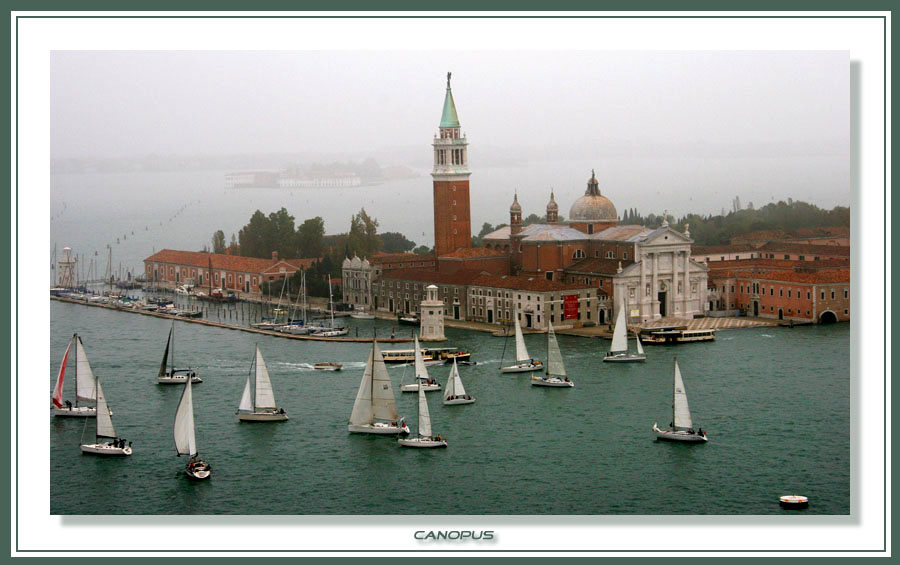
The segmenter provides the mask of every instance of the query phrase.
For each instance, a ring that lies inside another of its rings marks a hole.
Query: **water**
[[[608,341],[558,336],[574,389],[531,388],[527,375],[502,375],[499,370],[505,339],[449,328],[447,344],[470,350],[477,365],[460,367],[461,378],[476,404],[444,407],[438,393],[428,393],[434,432],[449,438],[447,450],[417,450],[398,447],[394,438],[348,434],[346,427],[370,345],[290,340],[178,322],[176,327],[178,365],[192,364],[205,381],[193,388],[199,452],[214,467],[212,480],[194,483],[182,473],[184,458],[176,458],[171,428],[182,387],[156,385],[155,378],[171,321],[54,301],[51,305],[51,362],[48,371],[48,397],[69,337],[77,330],[111,405],[118,434],[134,442],[135,455],[119,460],[81,455],[79,447],[84,421],[50,417],[51,514],[778,514],[778,495],[795,493],[809,496],[811,514],[848,514],[850,501],[849,325],[721,331],[715,343],[647,347],[648,361],[642,364],[606,364],[599,362]],[[235,413],[257,342],[267,362],[276,397],[292,419],[280,424],[238,423]],[[710,434],[708,445],[680,445],[654,441],[650,426],[671,421],[672,358],[677,353],[695,422]],[[400,382],[412,382],[412,368],[392,367],[391,372],[400,411],[414,430],[416,394],[399,393]],[[346,320],[352,332],[389,334],[390,322]],[[534,356],[546,358],[546,335],[527,335],[525,341]],[[309,365],[322,361],[343,361],[343,372],[316,372]],[[450,368],[437,365],[429,372],[445,385]],[[71,383],[64,396],[73,399]]]

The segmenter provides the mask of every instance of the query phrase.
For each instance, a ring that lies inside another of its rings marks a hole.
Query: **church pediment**
[[[673,245],[692,244],[693,240],[682,233],[675,230],[669,227],[665,227],[656,229],[647,235],[641,245]]]

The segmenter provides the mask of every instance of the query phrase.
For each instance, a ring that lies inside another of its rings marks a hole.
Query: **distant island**
[[[305,167],[295,164],[278,171],[250,171],[230,172],[225,175],[225,188],[325,188],[352,187],[378,184],[391,180],[409,178],[417,176],[410,168],[403,166],[382,167],[372,158],[359,162],[334,162],[327,164],[315,163]]]

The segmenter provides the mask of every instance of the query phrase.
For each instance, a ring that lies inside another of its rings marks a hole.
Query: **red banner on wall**
[[[565,295],[564,298],[564,319],[576,319],[578,316],[578,295]]]

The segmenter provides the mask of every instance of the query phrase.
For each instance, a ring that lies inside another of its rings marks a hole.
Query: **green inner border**
[[[565,19],[602,18],[606,19],[621,18],[643,19],[720,18],[773,19],[798,18],[815,19],[828,18],[853,19],[858,18],[881,19],[883,23],[884,49],[884,115],[887,116],[887,42],[888,38],[887,17],[883,15],[696,15],[546,15],[485,16],[429,15],[339,15],[335,16],[315,15],[250,15],[182,16],[178,15],[142,16],[118,15],[14,15],[10,13],[11,18],[15,18],[16,30],[15,58],[18,63],[18,19],[28,19],[133,18],[181,19],[186,18],[348,18],[352,19],[369,18],[381,19],[432,18],[514,18],[518,19],[539,18]],[[887,553],[887,500],[885,505],[883,549],[857,550],[818,550],[800,549],[783,551],[734,549],[724,550],[640,550],[636,549],[618,550],[529,550],[453,549],[371,550],[348,549],[310,550],[199,550],[140,549],[128,550],[24,550],[19,548],[18,529],[18,497],[19,487],[17,474],[16,479],[16,501],[15,546],[13,550],[20,553],[176,553],[261,553],[265,554],[298,553],[553,553],[780,553],[817,553],[822,554],[867,553],[872,554]],[[732,11],[743,10],[748,8],[723,8],[719,3],[696,1],[689,7],[681,6],[675,9],[663,2],[650,1],[644,7],[622,6],[614,9],[635,11],[654,10],[703,10]],[[888,213],[887,206],[887,122],[884,137],[884,213],[885,239],[884,264],[888,265],[887,250]],[[819,11],[827,8],[808,6],[811,2],[801,1],[798,7],[761,3],[753,7],[753,11],[764,10],[786,11],[791,10]],[[483,3],[464,0],[453,5],[458,10],[502,10],[514,3],[509,0],[501,0],[502,7],[485,7]],[[363,2],[346,2],[339,9],[323,4],[314,8],[305,5],[304,10],[318,10],[342,11],[374,9]],[[445,8],[424,8],[411,2],[395,2],[389,7],[380,6],[377,11],[396,10],[436,11]],[[145,9],[123,7],[118,3],[95,1],[91,7],[78,9],[128,11]],[[868,3],[866,7],[839,8],[857,12],[879,10],[890,11],[891,3],[877,1]],[[222,6],[214,7],[186,8],[181,4],[172,7],[165,3],[154,6],[152,10],[223,10]],[[54,2],[48,2],[39,7],[17,7],[16,10],[43,11],[72,9]],[[887,414],[887,318],[883,329],[885,374],[885,388],[884,413]],[[253,10],[297,10],[297,6],[291,6],[283,0],[276,0],[286,5],[270,7],[254,7]],[[598,9],[587,6],[569,7],[553,7],[553,11]],[[15,159],[18,164],[18,100],[15,107],[17,120],[15,131],[16,140]],[[18,196],[19,188],[17,167],[15,183],[16,205],[16,223],[18,226]],[[887,460],[885,457],[884,476],[884,488],[887,493]],[[16,367],[16,397],[18,400],[18,374],[19,368],[17,356]],[[8,26],[3,33],[9,46],[11,40]],[[18,335],[9,341],[18,351]],[[8,107],[11,103],[9,88],[5,95]],[[882,285],[887,293],[887,272]],[[11,75],[11,60],[7,69],[6,77]],[[895,306],[891,314],[900,313],[900,307]],[[18,309],[16,309],[15,325],[18,329]],[[539,9],[520,6],[516,10]],[[887,435],[885,435],[884,448],[887,454]],[[19,433],[18,421],[16,421],[16,439]],[[900,345],[900,337],[891,341]],[[18,443],[16,443],[16,459],[18,462]],[[18,68],[15,79],[18,90]],[[18,229],[15,242],[18,251]],[[15,275],[18,276],[18,256]],[[7,262],[5,268],[11,268],[11,262]],[[580,3],[589,4],[584,0],[575,0]],[[18,305],[18,286],[15,298]],[[233,10],[244,9],[233,6]],[[213,4],[205,0],[204,4]]]

